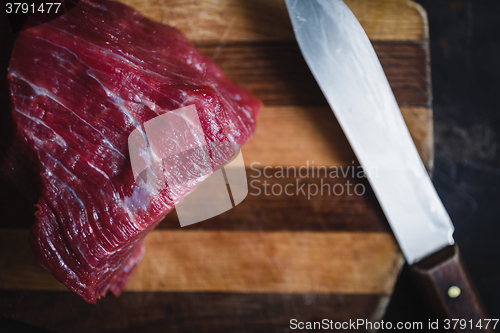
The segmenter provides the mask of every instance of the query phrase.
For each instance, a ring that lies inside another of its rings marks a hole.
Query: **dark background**
[[[455,237],[472,278],[491,318],[500,318],[500,217],[500,47],[500,0],[417,0],[427,11],[429,20],[435,137],[435,161],[433,181],[437,190],[455,225]],[[384,320],[394,321],[422,321],[426,323],[431,316],[419,293],[415,290],[406,266],[399,280]]]
[[[416,0],[427,10],[430,29],[435,141],[435,152],[434,183],[456,227],[455,238],[460,245],[461,253],[491,318],[500,318],[500,224],[500,108],[498,98],[500,94],[500,0]],[[416,290],[405,267],[399,280],[384,321],[421,321],[425,323],[433,317]],[[0,316],[0,332],[47,332],[4,318]]]

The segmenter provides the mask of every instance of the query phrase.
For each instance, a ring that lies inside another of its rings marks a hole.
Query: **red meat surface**
[[[16,40],[8,72],[14,118],[19,136],[29,151],[33,167],[39,178],[41,196],[37,204],[36,222],[32,229],[30,243],[37,262],[71,290],[88,302],[94,303],[109,290],[118,295],[125,286],[128,276],[144,252],[144,238],[182,198],[191,192],[201,180],[196,180],[183,187],[165,187],[157,191],[150,191],[135,183],[128,151],[128,137],[132,131],[153,118],[184,106],[195,104],[207,143],[231,143],[217,145],[210,155],[212,166],[217,169],[230,159],[238,148],[252,136],[261,103],[248,92],[226,79],[214,62],[199,53],[180,32],[173,28],[153,22],[126,6],[116,2],[100,0],[95,2],[81,1],[68,13],[47,23],[22,31]],[[181,167],[196,168],[195,162]]]

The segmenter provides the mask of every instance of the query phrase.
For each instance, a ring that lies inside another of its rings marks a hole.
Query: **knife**
[[[455,331],[492,332],[493,322],[486,328],[487,319],[479,298],[467,274],[453,238],[454,227],[431,181],[409,133],[379,60],[365,32],[349,8],[340,0],[285,0],[296,38],[305,60],[334,113],[364,170],[376,167],[377,173],[365,173],[416,280],[428,298],[429,304],[440,318],[467,320],[466,330],[456,324]]]

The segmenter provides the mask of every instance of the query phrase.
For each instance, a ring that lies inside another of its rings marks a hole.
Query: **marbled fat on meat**
[[[41,197],[37,204],[36,222],[32,229],[30,243],[38,263],[87,302],[94,303],[109,290],[118,295],[124,287],[129,274],[144,252],[144,238],[182,198],[195,188],[197,183],[173,190],[166,186],[159,191],[149,191],[135,184],[128,152],[128,135],[147,121],[172,110],[195,104],[208,143],[230,143],[209,156],[215,169],[229,160],[236,150],[252,136],[261,103],[252,95],[224,77],[220,69],[209,59],[198,52],[177,29],[153,22],[126,6],[116,2],[100,0],[95,2],[81,1],[68,13],[50,22],[22,31],[15,43],[8,73],[14,118],[19,136],[32,153],[33,168],[39,175]]]

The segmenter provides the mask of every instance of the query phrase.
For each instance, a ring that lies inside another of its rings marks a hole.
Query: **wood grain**
[[[158,230],[151,233],[146,240],[146,254],[130,277],[126,290],[131,291],[190,291],[308,293],[390,294],[402,260],[392,235],[386,233],[308,232],[293,232],[181,231]],[[1,230],[0,235],[0,289],[29,290],[65,290],[64,286],[36,264],[27,243],[28,230]]]
[[[228,43],[222,46],[214,43],[198,42],[195,45],[201,52],[215,60],[227,76],[232,80],[251,91],[268,106],[326,106],[327,103],[304,60],[296,42],[285,42]],[[392,89],[400,106],[413,106],[430,107],[430,75],[428,63],[428,49],[426,43],[418,41],[396,42],[374,41],[373,45],[387,76]]]
[[[413,140],[419,153],[421,158],[429,172],[432,172],[434,161],[434,143],[433,120],[433,112],[431,108],[419,107],[402,107],[401,112]]]
[[[0,312],[7,316],[47,328],[55,332],[94,332],[120,333],[155,332],[203,333],[222,332],[284,332],[290,327],[290,319],[295,318],[302,321],[319,321],[325,318],[335,321],[348,321],[354,318],[365,318],[374,322],[381,319],[380,311],[373,314],[374,309],[384,308],[389,296],[371,295],[317,294],[233,293],[126,292],[118,298],[111,296],[105,298],[95,305],[88,304],[68,292],[60,291],[3,291]],[[354,330],[341,330],[346,333]]]
[[[167,2],[159,0],[151,0],[146,3],[141,0],[124,0],[123,2],[132,6],[148,17],[156,21],[174,26],[184,32],[191,41],[215,41],[221,43],[240,41],[281,41],[286,40],[293,41],[294,37],[284,1],[280,0],[254,0],[250,1],[232,0],[216,0],[194,1],[172,0]],[[407,0],[381,0],[377,1],[355,0],[346,0],[345,3],[349,6],[360,22],[371,40],[422,40],[428,38],[426,13],[419,5]]]
[[[308,163],[318,166],[347,166],[352,165],[356,158],[344,134],[333,113],[329,107],[314,107],[287,106],[283,107],[264,107],[258,120],[258,125],[254,137],[242,147],[245,164],[249,166],[256,161],[255,167],[276,166],[304,166]],[[409,128],[410,133],[425,164],[430,168],[432,164],[433,149],[432,116],[431,109],[420,107],[402,107],[401,111]]]
[[[243,202],[225,213],[199,223],[184,227],[183,230],[191,230],[276,231],[357,232],[380,232],[391,233],[390,228],[379,205],[375,205],[376,199],[366,179],[352,178],[351,176],[336,178],[325,177],[320,169],[321,176],[312,175],[313,170],[317,173],[318,169],[295,168],[298,177],[294,177],[292,168],[288,178],[278,178],[274,175],[280,169],[269,169],[265,170],[267,177],[262,169],[247,169],[247,176],[250,184],[248,196]],[[179,222],[175,209],[163,220],[157,228],[175,230],[179,228]],[[353,195],[355,187],[357,191],[365,191],[362,196]],[[310,176],[303,178],[299,174],[305,176],[308,171]]]
[[[409,0],[387,0],[377,1],[355,0],[346,0],[345,2],[355,15],[365,30],[370,40],[377,41],[381,40],[388,41],[426,40],[429,38],[427,12],[418,4]]]

